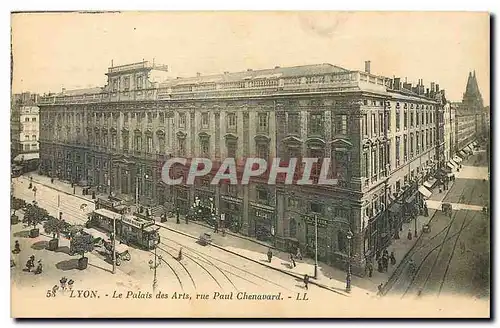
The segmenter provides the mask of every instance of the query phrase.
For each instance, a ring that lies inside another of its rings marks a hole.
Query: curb
[[[240,254],[213,243],[209,244],[214,247],[222,250],[226,252],[248,260],[252,262],[256,263],[260,265],[288,275],[297,279],[302,279],[302,276],[288,271],[271,266],[267,265],[266,264],[246,256]],[[309,283],[338,294],[349,298],[349,294],[343,293],[339,291],[327,286],[316,282],[310,279]],[[198,238],[191,235],[187,233],[162,225],[157,222],[156,225],[160,227],[179,234],[183,235],[192,239],[198,240]]]
[[[95,202],[91,199],[86,198],[80,195],[74,194],[57,188],[39,181],[40,180],[33,179],[33,182],[37,183],[46,187],[53,190],[64,193],[65,194],[76,197],[89,202],[92,203],[94,203]],[[29,180],[27,176],[22,176],[24,180]]]
[[[419,236],[415,242],[402,258],[398,265],[382,288],[382,296],[385,296],[390,289],[393,285],[395,281],[395,277],[396,278],[400,275],[402,270],[403,264],[405,264],[407,259],[408,258],[410,253],[412,253],[421,240],[423,234],[424,233],[420,232]],[[433,214],[427,222],[427,224],[430,224],[438,211],[438,209],[436,209]],[[442,198],[441,203],[451,190],[451,187],[450,187]],[[398,276],[395,276],[397,272]]]

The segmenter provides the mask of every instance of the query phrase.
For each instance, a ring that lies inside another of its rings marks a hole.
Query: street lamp
[[[151,270],[154,270],[154,275],[152,287],[153,287],[153,292],[155,292],[157,285],[157,269],[160,265],[161,264],[162,256],[161,255],[157,255],[157,248],[155,245],[154,254],[154,261],[150,259],[148,263]],[[157,261],[158,258],[158,263]]]
[[[316,213],[315,218],[315,257],[314,274],[314,278],[317,279],[318,269],[318,218]]]
[[[346,285],[346,292],[349,293],[351,292],[351,242],[353,237],[353,233],[349,229],[346,236],[348,240],[348,264],[347,268]]]

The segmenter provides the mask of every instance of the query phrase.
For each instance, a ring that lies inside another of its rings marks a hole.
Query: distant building
[[[35,106],[38,100],[38,94],[23,93],[21,94],[13,94],[11,101],[11,158],[17,162],[38,158],[39,146],[38,142],[39,138],[39,107]]]

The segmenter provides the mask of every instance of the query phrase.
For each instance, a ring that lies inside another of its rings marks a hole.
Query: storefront
[[[259,240],[269,242],[273,242],[274,237],[275,233],[275,214],[274,207],[256,203],[250,203],[250,208],[249,215],[252,219],[254,223],[254,229],[253,233],[255,237]]]
[[[326,219],[318,217],[317,221],[318,227],[318,234],[317,238],[318,244],[318,261],[327,262],[328,252],[327,228],[328,222]],[[304,215],[304,220],[306,224],[306,253],[309,257],[314,258],[316,250],[316,226],[315,217]]]
[[[224,195],[221,195],[220,200],[220,213],[225,215],[225,227],[229,229],[234,232],[239,232],[242,226],[243,202],[241,199],[228,196]]]
[[[178,185],[179,186],[175,186],[175,203],[176,205],[179,209],[180,214],[186,214],[191,206],[190,201],[190,191],[189,187]]]

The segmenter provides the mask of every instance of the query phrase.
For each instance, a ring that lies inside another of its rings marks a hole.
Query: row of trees
[[[46,210],[36,205],[27,203],[24,200],[13,197],[11,200],[11,205],[13,212],[11,219],[13,224],[16,224],[13,218],[18,210],[24,210],[24,222],[33,228],[29,232],[30,237],[34,238],[38,237],[40,233],[38,228],[39,224],[43,224],[44,231],[52,236],[48,248],[49,250],[56,251],[59,247],[59,240],[62,234],[67,234],[71,236],[71,247],[74,253],[79,254],[82,256],[79,260],[79,268],[84,270],[87,266],[88,260],[84,255],[94,249],[93,239],[90,235],[79,233],[80,229],[76,229],[73,232],[70,224],[62,219],[50,216]]]

